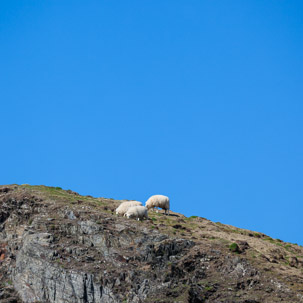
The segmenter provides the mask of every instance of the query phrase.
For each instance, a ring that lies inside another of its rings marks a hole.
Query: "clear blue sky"
[[[170,196],[172,210],[188,215],[198,215],[216,221],[262,232],[273,237],[303,245],[303,117],[303,1],[256,0],[246,1],[181,1],[177,0],[163,1],[101,1],[41,1],[26,0],[20,1],[2,1],[0,7],[0,58],[1,144],[0,155],[1,163],[0,184],[22,183],[41,184],[75,190],[82,194],[144,201],[152,194],[164,194]]]

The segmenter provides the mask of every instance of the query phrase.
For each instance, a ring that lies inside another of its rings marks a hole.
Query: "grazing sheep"
[[[146,207],[142,206],[131,206],[124,215],[125,216],[128,218],[136,218],[138,220],[145,218],[148,219],[148,212]]]
[[[169,215],[170,203],[170,201],[168,197],[163,195],[153,195],[146,201],[146,205],[145,205],[147,209],[158,207],[163,209],[165,210],[165,214]]]
[[[121,203],[117,209],[116,210],[116,214],[119,215],[124,215],[130,207],[135,206],[142,206],[142,203],[138,201],[129,201]]]

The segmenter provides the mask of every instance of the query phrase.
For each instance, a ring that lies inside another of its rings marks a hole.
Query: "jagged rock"
[[[297,258],[293,256],[294,257],[291,257],[289,262],[290,266],[294,267],[298,267],[299,263]]]
[[[0,303],[35,303],[81,303],[120,302],[198,302],[235,303],[282,302],[303,302],[301,263],[302,259],[290,254],[290,249],[283,250],[283,243],[279,242],[278,249],[271,243],[265,242],[260,234],[254,238],[255,233],[243,231],[230,235],[234,229],[199,218],[186,219],[183,215],[173,213],[169,216],[158,215],[155,220],[148,220],[141,222],[118,217],[111,213],[120,202],[111,199],[83,197],[71,191],[64,191],[59,188],[35,187],[25,186],[0,186]],[[230,243],[236,243],[239,248],[240,255],[229,250]],[[297,256],[303,253],[299,247],[292,247]],[[257,255],[257,248],[263,252]],[[290,261],[287,268],[285,259]]]
[[[244,252],[248,249],[249,249],[249,245],[247,241],[242,241],[238,240],[237,243],[239,248],[239,252],[243,253]]]

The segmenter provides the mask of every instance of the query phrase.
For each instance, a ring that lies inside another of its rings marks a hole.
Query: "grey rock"
[[[33,194],[32,190],[14,187],[10,190],[0,190],[0,283],[0,303],[50,303],[149,302],[213,302],[217,303],[280,302],[299,302],[302,298],[279,281],[270,279],[245,257],[251,249],[247,242],[237,242],[242,249],[241,255],[230,252],[226,243],[195,237],[190,238],[182,233],[189,229],[177,228],[181,233],[172,236],[170,222],[166,225],[161,223],[156,226],[151,221],[139,222],[117,217],[111,213],[119,203],[113,200],[100,198],[96,200],[97,204],[104,203],[99,208],[94,205],[91,198],[86,206],[85,198],[80,205],[75,194],[70,191],[65,192],[68,196],[66,201],[43,196],[43,191]],[[301,267],[301,258],[289,259],[292,271]],[[260,257],[259,259],[272,265],[267,259]],[[287,277],[292,282],[293,277]]]

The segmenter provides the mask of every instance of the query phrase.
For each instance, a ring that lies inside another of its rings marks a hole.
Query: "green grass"
[[[267,241],[271,243],[276,244],[276,242],[273,238],[269,237],[262,238],[264,239],[262,240]]]
[[[239,247],[237,243],[233,243],[229,245],[229,250],[232,252],[239,253],[240,251]]]
[[[292,244],[286,244],[282,241],[279,239],[274,239],[270,237],[266,236],[268,237],[263,238],[262,240],[269,242],[276,245],[284,248],[288,251],[290,252],[294,252],[294,246],[293,248]]]
[[[288,252],[295,253],[296,251],[297,250],[293,247],[292,246],[291,244],[285,244],[284,247]]]
[[[42,185],[36,185],[30,186],[32,185],[21,185],[21,187],[26,188],[30,190],[37,191],[45,196],[50,199],[59,200],[72,204],[78,204],[80,200],[81,202],[79,203],[90,203],[90,206],[94,207],[98,206],[102,206],[105,205],[103,199],[90,197],[87,196],[75,195],[64,190],[60,187],[50,187]]]

